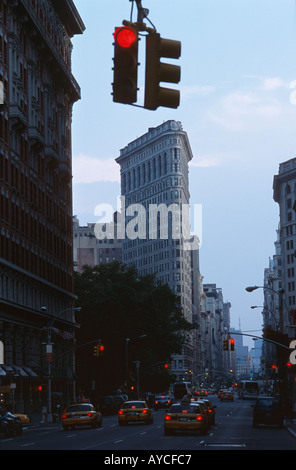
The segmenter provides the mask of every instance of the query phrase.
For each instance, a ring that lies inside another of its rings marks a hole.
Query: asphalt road
[[[174,463],[185,464],[185,455],[194,455],[195,451],[206,450],[296,450],[296,438],[285,428],[268,427],[252,428],[252,401],[243,401],[235,398],[234,402],[220,402],[217,397],[213,395],[212,402],[217,405],[216,412],[216,424],[212,426],[207,435],[179,433],[172,436],[165,436],[163,425],[165,410],[153,411],[154,421],[151,425],[139,424],[131,424],[119,428],[117,421],[117,416],[107,416],[103,418],[103,427],[96,429],[78,428],[74,430],[64,431],[60,423],[55,423],[48,426],[30,425],[24,428],[22,436],[9,439],[1,439],[0,444],[0,450],[89,450],[102,451],[98,454],[102,459],[113,458],[123,455],[128,456],[134,456],[146,453],[145,459],[155,451],[159,451],[157,455],[163,455],[167,452],[183,456],[184,461],[166,463]]]

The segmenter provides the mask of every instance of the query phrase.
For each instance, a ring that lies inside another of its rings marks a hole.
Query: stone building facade
[[[52,331],[54,353],[52,367],[52,391],[65,395],[73,392],[74,380],[74,360],[72,354],[63,354],[70,345],[58,334],[75,326],[75,298],[73,290],[72,190],[71,125],[73,104],[80,99],[80,89],[71,72],[72,36],[84,32],[84,25],[72,0],[1,0],[0,5],[0,79],[4,85],[4,103],[0,111],[0,338],[4,345],[4,364],[0,366],[0,378],[2,387],[12,382],[16,383],[15,397],[17,410],[27,410],[42,399],[41,389],[46,392],[48,367],[43,342],[49,330],[44,330],[49,323],[56,329]]]
[[[184,233],[186,227],[181,223],[185,221],[185,213],[178,213],[178,208],[189,207],[190,200],[188,164],[193,157],[188,137],[180,122],[169,120],[154,128],[150,128],[148,132],[130,143],[120,151],[120,155],[116,160],[120,166],[121,178],[122,213],[125,219],[122,223],[125,231],[122,241],[122,259],[125,264],[135,266],[140,275],[155,273],[157,280],[170,286],[174,293],[180,296],[184,315],[189,322],[193,323],[192,282],[192,251],[185,246],[188,233]],[[175,375],[177,380],[186,378],[196,370],[196,348],[192,337],[192,341],[185,345],[181,354],[174,357],[171,363],[171,373]],[[197,280],[200,272],[196,270]],[[173,216],[173,208],[177,209]],[[195,319],[199,316],[195,311]]]

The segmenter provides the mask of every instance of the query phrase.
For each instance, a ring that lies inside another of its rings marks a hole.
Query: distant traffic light
[[[93,356],[95,357],[99,357],[99,347],[101,347],[97,344],[98,345],[94,345],[93,350]]]
[[[235,340],[232,338],[231,337],[229,343],[230,341],[230,351],[234,351],[235,349]]]
[[[114,73],[113,82],[113,101],[127,104],[131,104],[137,102],[137,90],[138,68],[138,29],[124,26],[115,28],[114,37],[114,65],[113,69]]]
[[[150,31],[146,38],[146,60],[145,83],[145,93],[144,108],[154,110],[160,106],[172,108],[178,108],[180,101],[180,92],[177,90],[161,87],[159,82],[179,83],[181,75],[181,70],[180,66],[160,62],[161,57],[178,59],[181,54],[181,42],[173,40],[161,38],[159,34],[154,31]]]
[[[228,351],[229,349],[228,339],[224,339],[226,340],[223,340],[223,349],[224,351]]]

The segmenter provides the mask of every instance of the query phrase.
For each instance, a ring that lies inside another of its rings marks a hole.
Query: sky
[[[141,108],[112,102],[113,60],[113,31],[124,20],[130,20],[132,4],[131,0],[73,0],[86,28],[84,34],[73,37],[72,71],[81,88],[81,100],[74,104],[72,136],[73,176],[73,211],[82,225],[98,221],[94,211],[98,204],[109,204],[117,210],[117,199],[120,195],[119,166],[115,161],[124,146],[166,120],[180,121],[189,138],[193,156],[189,169],[190,204],[202,204],[202,242],[200,250],[200,269],[204,283],[213,283],[222,289],[224,301],[231,302],[231,326],[246,333],[261,336],[263,323],[261,309],[250,309],[251,305],[263,306],[263,288],[248,294],[244,287],[251,285],[263,285],[264,271],[273,255],[279,220],[279,206],[273,199],[273,178],[278,172],[279,164],[296,156],[296,0],[142,0],[142,6],[149,10],[149,19],[162,37],[182,41],[181,59],[174,63],[181,66],[181,80],[179,85],[165,85],[180,90],[180,106],[176,109],[162,108],[152,111]],[[144,38],[140,41],[139,91],[137,104],[142,105],[144,83],[145,43]],[[243,336],[244,345],[254,346],[251,338]],[[136,22],[137,12],[135,4],[132,19]]]

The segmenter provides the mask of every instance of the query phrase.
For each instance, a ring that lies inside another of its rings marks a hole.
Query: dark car
[[[14,437],[22,434],[22,424],[19,418],[18,418],[9,412],[7,411],[2,407],[0,407],[0,435],[3,437]]]
[[[233,392],[229,391],[222,391],[220,394],[220,399],[221,403],[223,401],[233,401],[234,399],[234,397]]]
[[[102,396],[98,397],[97,403],[97,407],[103,415],[112,415],[117,414],[119,407],[118,409],[118,404],[114,397],[110,395],[111,396]]]
[[[166,409],[170,408],[174,401],[174,398],[170,396],[166,395],[159,395],[155,397],[154,406],[155,410],[162,409]]]
[[[256,402],[254,406],[253,415],[253,427],[263,424],[264,425],[277,425],[283,428],[284,422],[284,415],[282,406],[279,397],[259,397]]]

